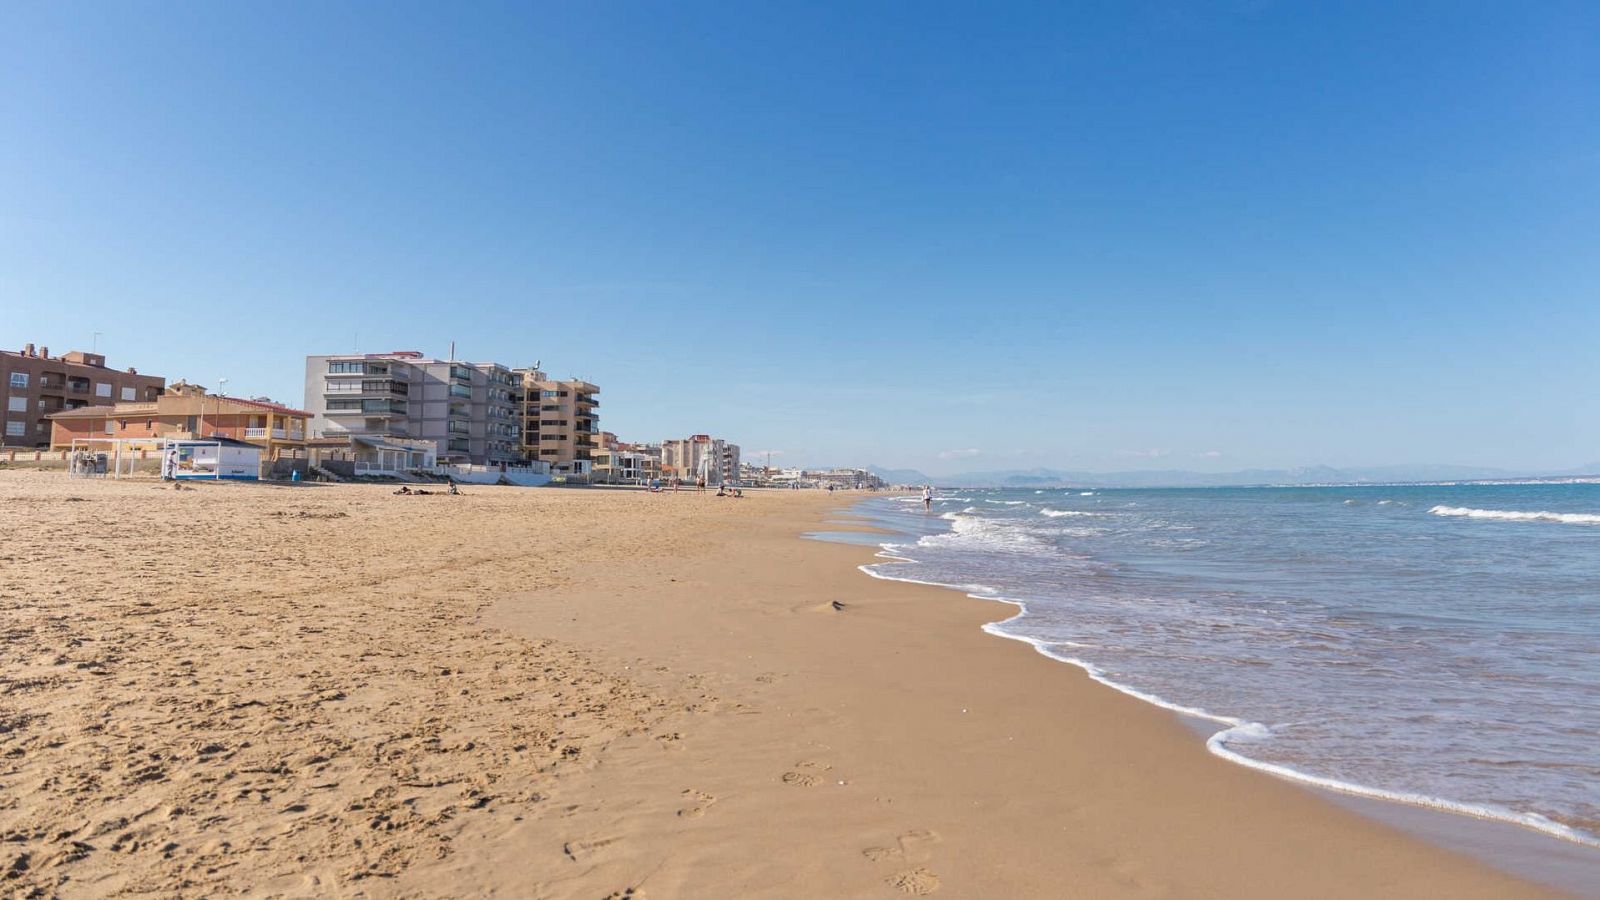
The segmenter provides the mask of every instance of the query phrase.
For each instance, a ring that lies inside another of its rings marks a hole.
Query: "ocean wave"
[[[1079,496],[1094,496],[1096,492],[1090,491],[1086,491],[1084,492],[1080,492]]]
[[[992,635],[1028,643],[1043,656],[1081,668],[1092,680],[1134,698],[1181,715],[1213,722],[1222,727],[1205,741],[1207,750],[1220,758],[1280,778],[1343,793],[1512,824],[1584,846],[1600,847],[1600,839],[1537,813],[1513,810],[1497,805],[1456,801],[1419,793],[1389,790],[1308,772],[1289,766],[1256,759],[1239,752],[1235,746],[1272,741],[1272,729],[1265,724],[1178,703],[1111,678],[1098,665],[1055,649],[1072,643],[1028,636],[1006,629],[1029,616],[1027,602],[986,591],[968,593],[975,599],[995,600],[1017,607],[1019,611],[1009,619],[983,625],[981,629]],[[910,580],[873,572],[863,565],[862,571],[887,580]]]
[[[1093,512],[1072,510],[1058,510],[1047,508],[1042,508],[1039,513],[1045,516],[1054,518],[1061,517],[1089,517],[1101,515]]]
[[[1026,501],[1016,500],[1017,501],[999,500],[989,500],[987,499],[983,502],[999,505],[1022,505],[1026,503]]]
[[[1447,517],[1458,517],[1512,521],[1535,521],[1567,524],[1600,525],[1600,514],[1538,511],[1495,510],[1437,505],[1428,510],[1430,514]]]
[[[951,522],[950,532],[922,536],[915,544],[920,547],[938,547],[952,545],[972,547],[977,546],[991,551],[1011,553],[1036,553],[1047,547],[1039,538],[1025,530],[993,519],[962,513],[946,512],[940,517]]]

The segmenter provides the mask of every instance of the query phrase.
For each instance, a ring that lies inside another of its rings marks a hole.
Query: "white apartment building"
[[[416,351],[395,351],[387,353],[307,356],[304,408],[311,413],[310,430],[317,437],[392,437],[436,441],[440,463],[515,464],[522,460],[521,442],[520,379],[507,365],[431,359]]]

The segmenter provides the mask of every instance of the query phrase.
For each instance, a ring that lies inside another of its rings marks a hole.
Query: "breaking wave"
[[[1584,513],[1568,513],[1540,511],[1495,510],[1437,505],[1428,510],[1432,514],[1437,516],[1514,521],[1535,521],[1567,524],[1600,525],[1600,514]]]

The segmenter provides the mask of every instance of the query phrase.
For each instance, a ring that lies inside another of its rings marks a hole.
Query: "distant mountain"
[[[1093,472],[1041,469],[968,472],[929,480],[933,483],[971,487],[1031,488],[1062,486],[1081,487],[1205,487],[1298,484],[1349,484],[1424,481],[1452,481],[1531,477],[1536,474],[1492,468],[1451,465],[1397,465],[1393,466],[1340,468],[1316,466],[1287,469],[1251,469],[1222,473],[1207,473],[1179,470]],[[882,476],[895,483],[920,483],[928,477],[912,470],[884,470],[908,473],[916,478]]]
[[[920,471],[913,469],[891,469],[868,465],[866,469],[890,484],[933,484],[937,480]]]

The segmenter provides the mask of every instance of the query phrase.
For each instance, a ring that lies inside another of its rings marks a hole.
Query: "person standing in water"
[[[925,485],[922,491],[922,499],[925,508],[925,512],[931,511],[931,505],[933,498],[933,491],[931,485]]]

